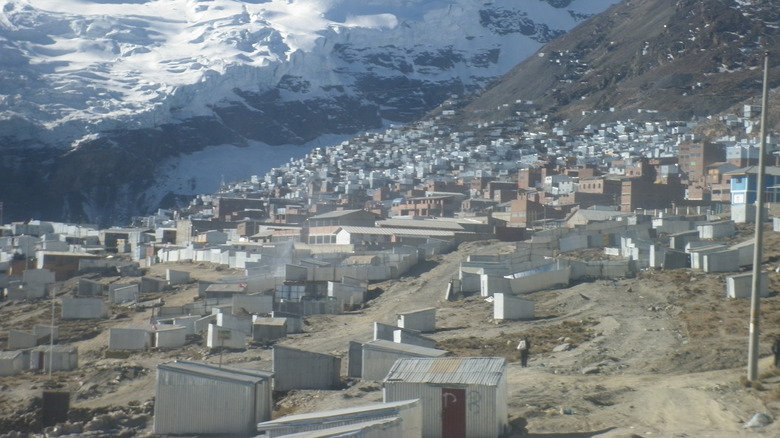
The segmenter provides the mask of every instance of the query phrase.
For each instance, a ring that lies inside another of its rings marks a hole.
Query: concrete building
[[[512,320],[531,319],[534,317],[535,303],[533,300],[517,297],[510,294],[500,293],[493,294],[494,300],[494,319],[499,320]]]
[[[61,298],[62,308],[61,315],[62,319],[103,319],[108,317],[109,311],[108,307],[104,301],[100,298]]]
[[[21,350],[15,350],[11,351],[4,351],[0,352],[0,377],[11,376],[19,374],[25,369],[24,362],[24,356]]]
[[[8,343],[7,348],[10,350],[15,350],[35,347],[38,343],[38,338],[35,334],[22,331],[18,330],[10,329],[8,333]]]
[[[737,274],[726,277],[726,296],[729,298],[750,298],[752,294],[753,275],[751,271],[746,273]],[[768,273],[764,271],[765,272],[761,272],[761,277],[759,281],[759,296],[763,298],[770,296],[769,295],[768,283],[769,285]]]
[[[134,328],[109,328],[108,348],[110,351],[123,350],[146,350],[151,346],[152,340],[152,335],[148,329],[138,327]]]
[[[247,334],[242,331],[219,326],[212,321],[212,322],[208,324],[206,342],[207,348],[221,348],[242,349],[246,349],[246,340]]]

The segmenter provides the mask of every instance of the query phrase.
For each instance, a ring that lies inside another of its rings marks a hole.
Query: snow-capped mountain
[[[618,0],[502,0],[478,2],[468,0],[60,0],[6,0],[0,13],[0,137],[4,154],[0,166],[0,202],[4,201],[7,220],[28,216],[118,224],[134,215],[152,210],[173,196],[213,191],[221,178],[235,179],[263,172],[315,146],[329,145],[357,132],[379,128],[388,123],[413,121],[451,95],[475,92],[550,41]]]

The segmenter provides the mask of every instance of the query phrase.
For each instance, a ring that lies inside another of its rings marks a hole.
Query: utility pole
[[[756,198],[755,227],[755,234],[752,279],[750,323],[749,334],[748,373],[747,381],[754,382],[758,379],[758,365],[760,305],[761,268],[763,257],[763,219],[765,188],[765,167],[766,131],[768,107],[768,86],[769,52],[765,50],[764,57],[764,65],[762,99],[762,105],[760,133],[759,159]]]
[[[50,341],[49,356],[49,366],[48,374],[49,382],[52,382],[52,378],[53,358],[54,354],[53,350],[54,340],[54,321],[55,313],[56,291],[56,283],[52,286],[51,311],[51,320],[49,330]]]

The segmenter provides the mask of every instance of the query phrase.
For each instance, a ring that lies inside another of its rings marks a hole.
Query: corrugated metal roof
[[[377,227],[399,228],[422,229],[436,229],[454,231],[464,231],[464,228],[456,222],[433,219],[420,219],[416,220],[406,219],[386,219],[376,223]]]
[[[385,382],[400,381],[410,383],[457,384],[471,384],[493,386],[498,384],[505,372],[505,359],[493,357],[476,357],[462,358],[449,357],[445,358],[406,358],[397,360],[386,377]]]
[[[184,361],[177,361],[158,365],[158,370],[162,370],[223,380],[248,383],[253,383],[262,380],[267,380],[272,378],[274,373],[270,371],[221,367],[209,364]]]
[[[342,226],[341,230],[354,234],[383,235],[398,235],[432,237],[432,236],[447,237],[454,237],[455,232],[451,231],[423,229],[393,228],[380,228],[370,227],[348,226]]]
[[[353,209],[351,210],[339,210],[323,213],[322,214],[310,217],[309,219],[317,219],[336,218],[346,216],[363,210],[359,209]]]

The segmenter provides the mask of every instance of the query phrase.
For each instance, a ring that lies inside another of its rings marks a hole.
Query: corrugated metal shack
[[[182,361],[157,365],[157,373],[154,424],[154,434],[217,434],[222,435],[233,434],[254,435],[257,423],[270,420],[273,405],[272,398],[273,373],[267,371],[221,367],[209,364]]]
[[[177,348],[185,345],[186,341],[186,327],[174,325],[160,325],[153,334],[155,338],[155,342],[154,346],[158,348]]]
[[[402,438],[420,438],[422,433],[422,408],[419,400],[408,400],[399,402],[385,403],[377,403],[354,407],[287,416],[271,421],[258,424],[257,431],[265,434],[265,438],[272,438],[308,432],[327,430],[333,432],[333,428],[338,428],[348,425],[397,418],[401,420],[400,427],[395,429],[395,435],[384,435]]]
[[[15,350],[13,351],[4,351],[0,352],[0,377],[11,376],[21,373],[24,369],[24,357],[21,350]]]
[[[462,358],[447,357],[449,358],[421,358],[399,359],[389,372],[383,383],[384,401],[391,402],[412,399],[420,399],[423,409],[423,438],[496,438],[508,432],[507,380],[505,359],[484,357]]]
[[[43,370],[48,371],[51,365],[52,371],[70,371],[76,369],[78,365],[78,351],[75,346],[63,345],[41,345],[30,350],[30,369],[37,370]]]
[[[253,342],[269,342],[286,337],[287,335],[287,318],[279,318],[261,317],[253,316],[252,335]]]
[[[341,358],[331,355],[306,351],[275,345],[273,349],[273,367],[275,378],[275,390],[280,391],[295,389],[333,389],[340,385],[340,372]]]
[[[146,350],[151,344],[151,334],[148,329],[139,327],[129,327],[127,328],[110,328],[109,330],[108,349],[113,351],[118,350]]]
[[[62,309],[61,314],[61,319],[102,319],[107,317],[109,313],[109,309],[105,302],[100,298],[61,298]]]

